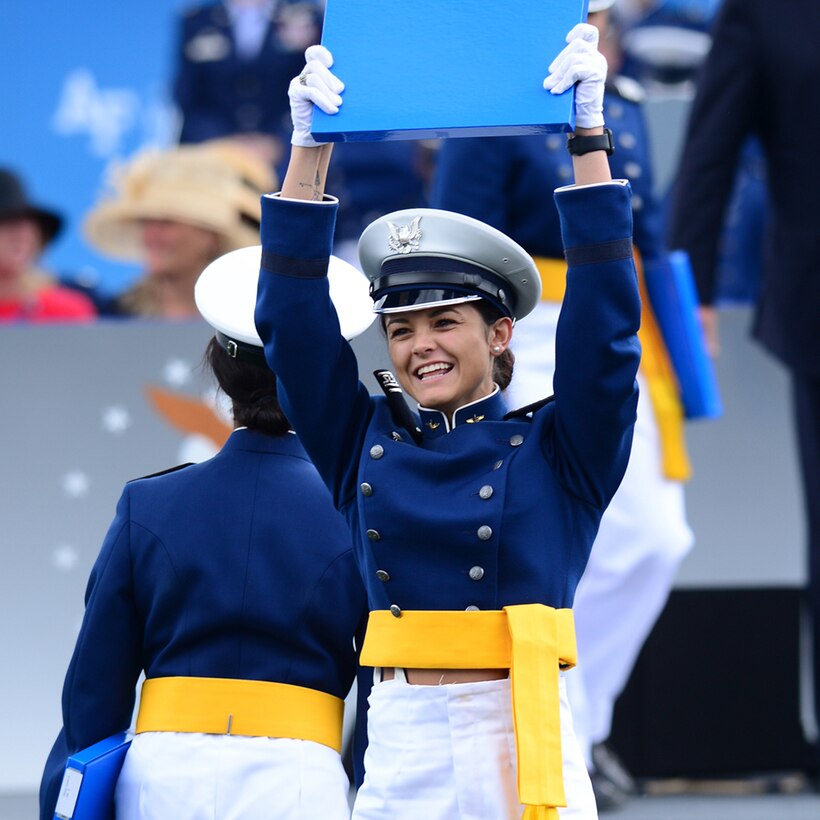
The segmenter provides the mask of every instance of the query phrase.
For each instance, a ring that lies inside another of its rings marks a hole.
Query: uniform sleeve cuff
[[[559,213],[564,248],[568,252],[572,249],[598,245],[609,245],[613,248],[621,246],[625,240],[631,241],[632,231],[631,188],[627,180],[614,180],[609,182],[579,186],[566,186],[555,191],[554,197]]]
[[[338,199],[326,195],[321,202],[285,198],[277,194],[262,196],[261,242],[265,253],[297,260],[326,260],[331,254],[338,204]]]

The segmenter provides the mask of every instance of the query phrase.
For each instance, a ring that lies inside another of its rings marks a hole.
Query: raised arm
[[[280,395],[282,406],[314,463],[333,494],[336,505],[341,508],[353,491],[362,433],[370,412],[369,394],[359,380],[355,355],[340,331],[338,319],[329,295],[327,267],[332,245],[337,202],[323,193],[332,145],[315,143],[310,133],[314,103],[331,115],[338,111],[344,86],[330,71],[332,56],[323,46],[312,46],[307,50],[305,69],[290,83],[289,92],[293,125],[292,152],[281,194],[263,197],[261,235],[263,250],[255,316],[257,329],[264,345],[267,360],[283,388]]]
[[[545,446],[567,488],[598,508],[606,506],[620,482],[628,460],[637,402],[636,374],[641,354],[636,334],[640,323],[640,303],[632,253],[632,227],[629,184],[624,180],[612,181],[607,152],[599,147],[598,137],[604,133],[603,102],[606,62],[597,49],[598,32],[594,27],[581,23],[567,37],[568,45],[553,63],[544,86],[554,94],[576,85],[576,133],[570,140],[584,140],[572,146],[575,185],[559,189],[555,196],[561,221],[562,237],[568,266],[566,291],[556,334],[555,400],[553,434]]]
[[[575,85],[575,109],[576,129],[570,140],[579,139],[578,146],[585,138],[602,136],[604,132],[603,99],[607,68],[606,58],[598,51],[599,30],[590,24],[578,24],[568,33],[566,40],[568,44],[549,66],[550,75],[544,80],[544,88],[555,94],[560,94]],[[576,186],[605,183],[612,179],[607,153],[603,150],[587,150],[581,154],[572,152],[574,177]]]
[[[288,91],[293,127],[291,155],[280,196],[292,199],[319,201],[323,199],[327,176],[327,171],[333,147],[332,143],[316,143],[311,134],[313,104],[317,105],[328,114],[337,113],[342,102],[341,94],[345,85],[329,70],[333,63],[332,54],[322,46],[316,45],[308,48],[305,54],[306,63],[302,72],[290,82]]]

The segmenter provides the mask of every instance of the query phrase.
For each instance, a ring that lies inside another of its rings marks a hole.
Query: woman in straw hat
[[[231,402],[235,428],[219,453],[207,461],[129,482],[89,580],[85,614],[63,690],[63,728],[52,750],[41,785],[41,820],[52,819],[68,755],[130,727],[139,673],[145,672],[135,732],[116,786],[116,816],[120,819],[317,820],[349,820],[349,784],[340,759],[343,702],[357,669],[353,638],[365,626],[366,598],[351,551],[350,533],[277,402],[276,376],[267,368],[253,320],[260,254],[258,246],[236,252],[255,256],[244,277],[234,264],[209,266],[196,285],[196,303],[215,331],[204,361]],[[331,275],[343,278],[342,322],[349,337],[363,330],[373,319],[365,277],[343,262]]]
[[[611,179],[607,156],[612,136],[603,129],[602,100],[607,63],[597,50],[598,30],[585,24],[574,27],[543,85],[554,94],[576,86],[576,132],[569,141],[576,183],[556,191],[569,269],[558,343],[555,398],[510,414],[500,395],[511,375],[513,322],[529,313],[539,298],[540,280],[532,259],[504,233],[452,212],[417,209],[390,214],[369,225],[358,248],[399,384],[419,404],[418,416],[401,417],[386,400],[369,396],[358,378],[354,355],[339,333],[329,306],[325,273],[337,203],[322,190],[330,146],[313,143],[309,130],[313,103],[332,115],[342,103],[342,83],[329,70],[333,59],[323,47],[308,49],[306,70],[290,86],[295,145],[281,194],[263,198],[263,252],[256,317],[268,361],[285,388],[286,410],[353,531],[354,546],[371,607],[361,664],[376,668],[370,700],[365,779],[354,806],[355,819],[441,820],[455,818],[593,818],[597,815],[589,778],[573,733],[562,674],[576,661],[571,604],[603,511],[617,488],[627,463],[637,400],[639,300],[632,256],[629,184]]]
[[[144,264],[142,276],[132,288],[118,298],[109,313],[176,319],[194,318],[198,316],[194,298],[194,285],[199,274],[210,261],[231,250],[257,243],[260,217],[259,196],[277,183],[269,167],[228,139],[210,143],[141,153],[125,167],[114,171],[111,190],[87,217],[84,227],[88,242],[103,254],[124,261],[138,261]]]

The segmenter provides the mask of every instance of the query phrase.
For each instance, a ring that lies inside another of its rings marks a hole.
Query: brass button
[[[370,456],[375,460],[381,459],[384,454],[384,449],[382,445],[377,444],[377,445],[372,446],[369,452]]]
[[[473,566],[469,571],[469,576],[471,580],[476,581],[480,581],[484,576],[485,572],[483,568],[479,566]]]
[[[523,435],[515,434],[510,439],[510,445],[514,447],[520,446],[523,443],[524,439]]]
[[[377,530],[373,529],[368,529],[366,532],[368,539],[372,541],[377,541],[381,540],[381,535]]]
[[[486,541],[492,538],[493,532],[491,527],[487,525],[482,525],[477,531],[478,538],[483,541]]]
[[[360,489],[363,496],[367,497],[372,496],[373,492],[372,486],[369,483],[365,482],[360,485]]]
[[[465,611],[480,611],[480,607],[473,605],[471,605],[466,607]]]
[[[393,616],[397,618],[401,617],[401,609],[398,605],[394,604],[390,606],[390,611]]]
[[[390,579],[390,575],[386,570],[378,569],[375,574],[378,580],[387,583]]]
[[[479,493],[480,498],[484,500],[490,499],[494,492],[493,486],[489,485],[485,485],[480,488]]]

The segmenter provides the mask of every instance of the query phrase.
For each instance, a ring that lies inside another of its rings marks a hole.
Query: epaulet
[[[193,465],[195,462],[187,462],[164,470],[132,479],[128,482],[157,477],[172,473]]]
[[[630,77],[621,75],[612,76],[607,84],[608,89],[612,91],[624,100],[638,104],[643,103],[646,97],[646,92],[639,82]]]
[[[545,398],[507,413],[503,416],[502,420],[507,420],[515,418],[522,418],[537,411],[553,401],[555,397],[552,395]]]

